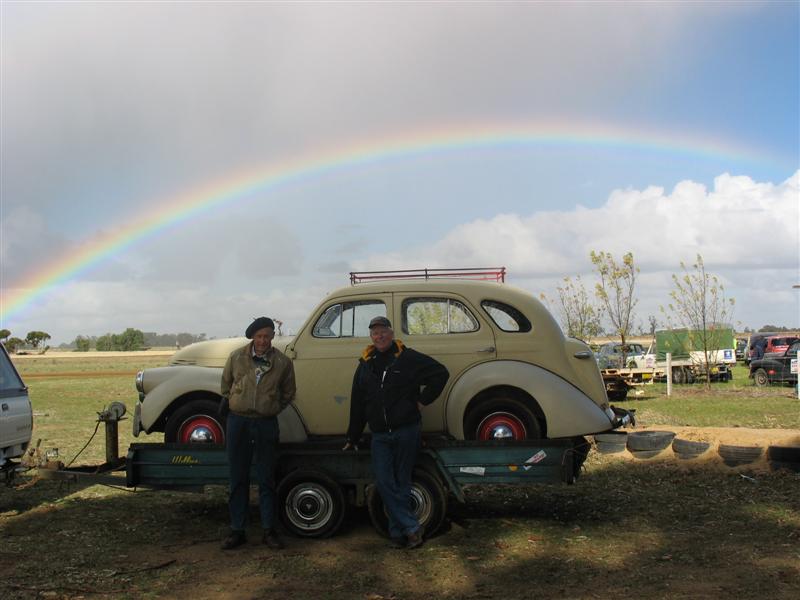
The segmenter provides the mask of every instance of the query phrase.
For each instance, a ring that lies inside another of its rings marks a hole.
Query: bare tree
[[[600,320],[601,310],[592,304],[580,276],[576,276],[574,280],[569,277],[563,278],[563,286],[557,286],[556,290],[558,295],[558,310],[562,326],[568,336],[588,342],[600,334],[602,330]],[[547,302],[546,296],[542,293],[541,298]]]
[[[616,335],[620,337],[622,353],[622,365],[626,365],[626,340],[629,336],[634,322],[634,311],[637,301],[634,296],[636,276],[640,270],[634,265],[633,253],[629,252],[622,257],[622,262],[618,264],[610,253],[592,251],[589,256],[599,276],[600,281],[595,285],[595,293],[602,305]]]
[[[671,302],[665,307],[660,308],[671,328],[675,324],[694,332],[693,339],[703,353],[706,381],[706,386],[710,388],[711,374],[712,351],[720,348],[724,332],[732,321],[735,302],[733,298],[726,299],[724,287],[717,277],[706,272],[702,256],[698,253],[691,271],[681,262],[682,276],[672,275],[674,289],[670,293]]]

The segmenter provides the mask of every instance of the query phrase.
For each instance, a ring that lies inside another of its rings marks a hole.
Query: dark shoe
[[[270,548],[276,550],[284,549],[285,548],[284,544],[274,529],[264,530],[262,538],[262,542]]]
[[[390,545],[392,548],[401,549],[406,547],[407,543],[406,538],[401,536],[402,537],[394,537],[390,538]]]
[[[406,549],[413,549],[418,547],[422,545],[424,541],[424,529],[421,525],[417,531],[407,536],[407,540]]]
[[[227,550],[232,549],[244,544],[246,541],[246,536],[244,531],[238,531],[232,530],[223,540],[221,546],[222,550]]]

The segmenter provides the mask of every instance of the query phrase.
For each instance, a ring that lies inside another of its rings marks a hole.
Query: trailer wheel
[[[345,514],[345,499],[341,486],[325,473],[317,471],[294,471],[281,480],[277,489],[280,517],[285,527],[292,533],[301,537],[322,538],[332,535],[339,529]]]
[[[686,383],[686,373],[682,367],[674,367],[672,370],[672,382],[678,385]]]
[[[465,438],[470,439],[475,439],[483,441],[502,439],[507,439],[519,441],[527,439],[539,439],[542,435],[535,414],[522,402],[513,397],[505,396],[495,396],[477,403],[474,408],[470,409],[465,419]]]
[[[165,443],[182,443],[186,444],[201,443],[224,444],[225,440],[224,424],[221,423],[218,415],[219,404],[211,400],[201,399],[188,402],[173,413],[169,418],[165,427]]]
[[[762,368],[758,368],[755,372],[753,376],[755,385],[759,387],[764,387],[769,384],[769,380],[767,372]]]
[[[447,508],[447,495],[438,478],[425,469],[415,469],[413,474],[411,496],[413,511],[419,522],[424,528],[427,536],[434,534],[443,524]],[[388,516],[376,485],[371,485],[367,497],[367,506],[372,524],[378,533],[385,537],[389,536]]]

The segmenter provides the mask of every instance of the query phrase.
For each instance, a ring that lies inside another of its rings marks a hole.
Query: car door
[[[0,465],[4,464],[6,459],[21,456],[30,441],[32,433],[32,409],[28,394],[28,390],[10,360],[4,348],[0,344]]]
[[[297,385],[295,405],[305,424],[309,435],[345,435],[349,422],[349,403],[353,377],[359,357],[370,342],[368,324],[374,316],[389,316],[392,312],[391,293],[377,293],[329,300],[320,306],[304,328],[287,348],[287,355],[293,358]]]
[[[494,359],[496,355],[494,332],[482,315],[463,298],[455,294],[440,292],[432,293],[394,292],[394,301],[396,316],[395,337],[400,339],[411,348],[435,358],[448,369],[450,376],[446,387],[438,399],[423,411],[423,431],[439,432],[445,430],[445,400],[451,386],[465,370],[476,364]]]

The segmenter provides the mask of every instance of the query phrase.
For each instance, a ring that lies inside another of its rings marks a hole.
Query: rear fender
[[[446,423],[448,432],[458,439],[464,439],[463,421],[470,401],[483,391],[498,386],[518,388],[531,396],[541,409],[544,415],[549,439],[592,434],[611,429],[615,416],[611,410],[601,407],[582,392],[560,377],[538,366],[516,361],[494,361],[479,364],[465,372],[454,384],[447,399],[446,412]]]

